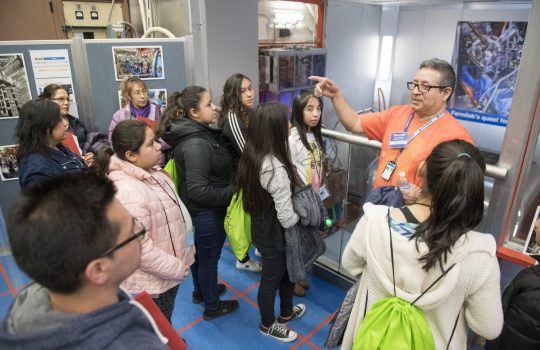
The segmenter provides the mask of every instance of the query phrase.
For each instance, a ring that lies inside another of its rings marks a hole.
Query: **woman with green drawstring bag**
[[[496,253],[496,242],[492,235],[472,231],[482,220],[483,211],[485,160],[476,147],[462,140],[453,140],[439,144],[419,167],[416,175],[422,179],[422,193],[416,202],[401,208],[391,208],[369,203],[364,205],[364,215],[356,227],[343,253],[342,267],[354,276],[363,274],[343,340],[342,349],[381,350],[442,350],[447,349],[462,350],[467,348],[467,336],[469,328],[475,333],[489,339],[497,337],[503,326],[503,316],[500,295],[500,273]]]

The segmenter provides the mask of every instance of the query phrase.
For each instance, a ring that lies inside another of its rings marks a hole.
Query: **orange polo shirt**
[[[460,139],[475,144],[465,128],[448,112],[444,113],[441,117],[417,135],[399,155],[399,149],[388,147],[391,134],[395,132],[403,132],[408,119],[413,111],[409,105],[400,105],[392,107],[385,111],[365,114],[360,117],[363,129],[370,140],[376,140],[382,143],[379,159],[377,173],[374,184],[374,188],[391,185],[395,186],[399,177],[399,172],[406,171],[408,181],[418,186],[422,185],[420,179],[416,177],[416,172],[421,162],[429,156],[436,145],[449,140]],[[407,130],[409,139],[414,132],[425,124],[428,120],[422,121],[414,115]],[[381,175],[389,161],[396,161],[396,167],[389,181],[383,179]]]

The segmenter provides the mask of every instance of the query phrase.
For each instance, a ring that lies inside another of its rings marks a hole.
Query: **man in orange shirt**
[[[359,116],[348,103],[338,85],[333,81],[324,77],[313,76],[309,79],[316,81],[315,93],[330,98],[339,119],[346,129],[352,132],[367,134],[369,139],[380,141],[382,144],[374,187],[389,186],[396,186],[400,171],[405,172],[408,180],[412,185],[410,193],[403,193],[407,202],[414,201],[421,181],[416,175],[418,167],[429,155],[435,146],[445,141],[459,139],[474,143],[467,131],[446,109],[446,105],[452,94],[456,81],[454,70],[448,62],[436,58],[422,62],[412,82],[408,82],[407,86],[410,91],[410,101],[408,105],[400,105],[392,107],[387,110]]]

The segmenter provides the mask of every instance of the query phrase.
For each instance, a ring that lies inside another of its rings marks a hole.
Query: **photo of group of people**
[[[18,165],[16,155],[17,149],[17,145],[9,145],[5,146],[0,146],[0,169],[1,167],[0,177],[2,181],[14,180],[18,179]]]
[[[113,47],[112,50],[113,54],[116,80],[120,81],[130,77],[137,77],[141,79],[163,79],[165,78],[163,66],[163,52],[161,46],[154,46],[150,47]]]

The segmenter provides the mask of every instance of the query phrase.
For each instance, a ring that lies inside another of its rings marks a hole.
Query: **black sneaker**
[[[221,303],[220,308],[214,311],[208,310],[205,309],[203,313],[203,319],[205,320],[209,320],[228,314],[232,312],[238,308],[239,304],[237,300],[224,300],[226,301],[221,301]]]
[[[274,323],[270,327],[266,329],[261,325],[259,328],[260,333],[266,336],[268,336],[282,342],[291,342],[297,339],[297,333],[286,326],[278,323]]]
[[[278,316],[277,323],[284,325],[285,325],[290,321],[296,318],[303,316],[306,310],[306,305],[304,304],[298,304],[293,307],[293,312],[290,318],[283,318],[282,316]]]
[[[202,296],[200,292],[198,293],[194,291],[193,290],[192,297],[192,301],[194,304],[198,304],[202,302],[203,300]],[[226,286],[223,284],[217,284],[217,289],[218,295],[220,295],[224,294],[226,290]]]

